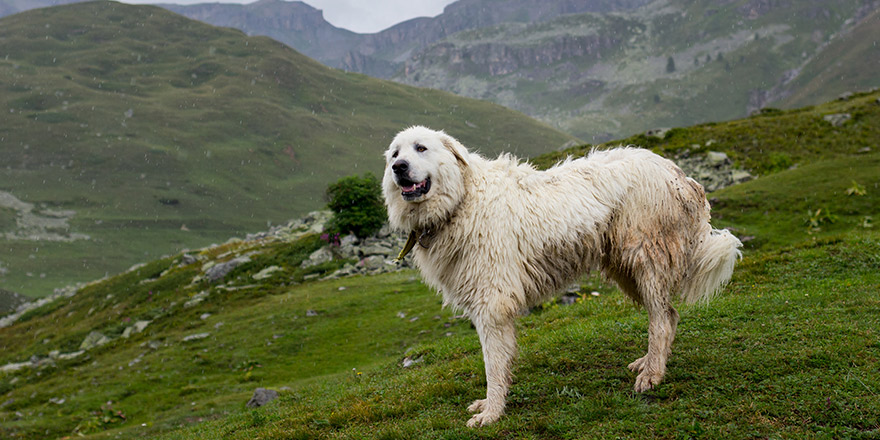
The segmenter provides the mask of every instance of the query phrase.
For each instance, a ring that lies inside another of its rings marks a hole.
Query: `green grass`
[[[665,382],[649,393],[632,394],[633,375],[625,367],[646,349],[647,317],[612,287],[595,277],[583,280],[582,292],[599,291],[601,296],[585,295],[575,306],[546,305],[518,321],[520,351],[506,416],[499,423],[476,431],[465,428],[467,404],[485,391],[479,341],[467,322],[453,317],[414,272],[298,284],[306,274],[298,265],[323,242],[314,234],[292,242],[233,242],[196,253],[201,261],[181,266],[181,256],[168,257],[86,287],[75,296],[34,310],[0,333],[0,364],[75,350],[91,330],[117,337],[136,320],[153,320],[145,332],[111,342],[76,359],[0,375],[0,436],[15,438],[57,438],[82,434],[89,438],[243,439],[298,438],[818,438],[874,438],[880,435],[880,374],[876,367],[880,353],[880,302],[876,294],[880,285],[880,232],[865,217],[879,218],[878,153],[853,154],[854,143],[840,135],[838,149],[804,151],[777,146],[800,164],[711,194],[715,226],[732,228],[746,240],[746,253],[725,293],[705,306],[678,306],[683,318]],[[803,117],[826,110],[818,108],[794,112],[775,112],[750,120],[682,129],[650,145],[662,152],[673,152],[691,133],[718,130],[733,134],[767,118]],[[207,261],[222,261],[246,253],[252,258],[215,285],[193,280]],[[281,389],[280,399],[261,409],[245,409],[244,404],[257,386]],[[251,276],[273,264],[282,268],[266,281],[256,282]],[[811,225],[809,212],[820,208],[834,215]],[[202,291],[210,293],[204,301],[188,309],[183,304]],[[343,260],[314,269],[320,274],[335,270]],[[209,332],[208,338],[184,342],[184,336]],[[400,366],[405,356],[419,360],[411,369]]]
[[[88,234],[92,240],[64,244],[0,239],[8,274],[0,278],[0,287],[33,296],[47,296],[53,288],[118,272],[133,264],[266,228],[323,206],[325,186],[345,175],[382,172],[382,153],[396,132],[415,123],[441,128],[487,154],[510,150],[526,157],[558,147],[572,138],[523,115],[498,106],[437,91],[419,89],[328,68],[266,37],[250,37],[232,29],[212,27],[151,6],[134,6],[101,1],[27,11],[0,20],[0,106],[5,114],[0,125],[0,147],[5,165],[0,170],[0,189],[40,208],[75,210],[70,232]],[[14,220],[6,211],[0,212],[0,232],[14,227]]]
[[[245,270],[229,274],[225,286],[243,285],[237,291],[201,284],[186,288],[202,263],[178,268],[179,260],[168,258],[85,289],[72,299],[53,302],[22,317],[12,331],[4,329],[1,362],[10,362],[21,356],[46,356],[51,350],[75,351],[86,334],[94,329],[117,339],[126,327],[139,320],[153,320],[146,331],[95,349],[80,358],[37,369],[3,375],[1,391],[12,401],[2,409],[3,436],[55,438],[79,432],[90,435],[121,426],[128,435],[156,432],[237,411],[256,387],[309,386],[317,382],[347,380],[399,358],[407,349],[420,342],[466,331],[469,325],[440,310],[438,299],[421,284],[414,273],[408,272],[365,280],[356,278],[332,282],[285,287],[287,277],[249,288]],[[107,402],[126,419],[95,424],[93,419]],[[211,292],[207,300],[189,308],[182,304],[199,291]],[[184,336],[208,332],[209,338],[184,342]],[[292,249],[289,244],[277,248],[280,260]],[[62,406],[47,401],[54,396],[67,400]],[[318,316],[306,316],[311,309]],[[171,272],[158,277],[171,266]]]
[[[3,435],[12,438],[55,438],[73,434],[77,427],[91,438],[141,438],[155,436],[171,439],[242,438],[473,438],[694,437],[871,438],[880,430],[880,375],[877,371],[880,304],[875,293],[880,284],[880,233],[872,231],[851,233],[752,255],[740,264],[726,293],[708,306],[679,307],[683,317],[666,381],[654,391],[636,396],[631,391],[633,376],[624,366],[644,351],[647,318],[613,289],[596,279],[588,280],[584,291],[600,290],[601,297],[587,295],[573,307],[547,306],[518,321],[520,353],[506,416],[497,424],[476,431],[465,428],[467,403],[479,397],[485,386],[478,340],[469,325],[440,310],[439,299],[418,281],[415,271],[286,287],[275,282],[233,293],[214,288],[207,301],[185,310],[179,303],[204,286],[182,290],[197,271],[198,263],[160,275],[178,260],[165,259],[91,287],[58,306],[49,307],[2,333],[3,363],[58,349],[73,350],[87,331],[120,332],[126,319],[155,319],[144,333],[112,342],[76,360],[0,376],[0,391],[10,403],[0,409]],[[279,400],[257,410],[242,407],[256,386],[288,387]],[[408,370],[399,366],[404,354],[421,361]],[[182,343],[183,336],[209,331],[207,339]],[[228,246],[211,252],[221,255],[237,248]],[[49,403],[49,398],[65,398],[64,404]],[[306,310],[318,311],[318,317],[306,317]],[[103,418],[118,412],[126,418]],[[225,281],[234,285],[235,273]]]
[[[284,394],[279,403],[164,436],[169,439],[223,438],[236,439],[265,438],[561,438],[767,438],[868,438],[880,433],[880,375],[875,368],[880,354],[878,339],[880,303],[875,295],[880,279],[875,269],[880,257],[880,237],[876,233],[851,235],[774,252],[746,261],[739,268],[727,294],[707,307],[681,307],[683,318],[665,383],[652,392],[635,396],[631,390],[633,376],[624,366],[643,353],[646,334],[646,318],[618,294],[589,297],[571,308],[556,307],[519,320],[520,357],[506,415],[498,424],[478,430],[465,429],[466,405],[483,392],[482,361],[475,333],[424,345],[415,353],[425,361],[410,371],[389,363],[381,370],[308,391],[298,388]]]

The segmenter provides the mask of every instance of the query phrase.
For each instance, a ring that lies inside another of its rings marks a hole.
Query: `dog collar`
[[[399,262],[414,248],[417,243],[421,246],[426,249],[430,247],[432,239],[433,239],[436,231],[431,228],[425,228],[420,231],[418,230],[413,230],[409,235],[406,243],[396,259],[392,260],[396,263]]]
[[[409,235],[407,241],[397,257],[394,261],[396,263],[402,261],[405,256],[410,252],[415,245],[418,240],[418,235],[414,229]]]

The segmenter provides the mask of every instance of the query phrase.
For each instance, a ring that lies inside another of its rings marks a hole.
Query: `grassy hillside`
[[[709,151],[724,151],[738,166],[760,176],[828,159],[878,151],[877,142],[880,137],[880,92],[875,91],[855,94],[846,99],[836,100],[820,105],[785,111],[768,107],[759,114],[743,119],[720,123],[709,123],[688,127],[673,128],[660,137],[641,134],[596,145],[581,145],[535,157],[532,162],[541,167],[548,167],[566,157],[587,154],[591,148],[633,144],[648,148],[669,157],[685,154],[700,154]],[[847,119],[836,126],[825,117],[840,114],[850,115]]]
[[[485,389],[478,339],[474,333],[425,345],[414,353],[424,361],[412,371],[391,364],[364,377],[350,376],[340,383],[292,389],[267,408],[240,411],[231,417],[162,436],[166,439],[229,439],[332,438],[435,439],[521,438],[528,439],[609,438],[875,438],[880,432],[880,375],[876,367],[880,354],[878,335],[880,304],[875,294],[880,282],[876,269],[880,235],[873,233],[815,243],[747,259],[739,268],[725,296],[705,307],[681,308],[683,317],[665,383],[652,392],[634,396],[631,390],[634,377],[624,365],[643,354],[647,325],[645,316],[617,294],[590,297],[569,308],[555,308],[520,319],[518,326],[520,353],[506,416],[497,424],[476,431],[465,427],[467,405]]]
[[[651,392],[634,395],[627,363],[644,353],[647,317],[598,277],[582,280],[582,299],[570,307],[548,304],[518,321],[520,354],[506,418],[480,431],[465,429],[466,405],[485,391],[478,338],[468,323],[440,309],[440,299],[419,282],[416,271],[322,282],[305,281],[306,275],[329,272],[345,262],[336,261],[304,271],[299,263],[324,242],[312,234],[297,240],[238,242],[154,261],[28,313],[12,326],[0,329],[0,365],[38,359],[39,367],[0,371],[0,436],[8,438],[59,438],[81,434],[88,438],[245,439],[318,438],[766,438],[874,438],[880,435],[880,333],[880,272],[880,232],[870,219],[880,218],[880,151],[856,153],[845,147],[820,152],[779,145],[798,164],[711,194],[716,225],[731,227],[746,241],[747,251],[724,294],[706,306],[679,306],[682,318],[666,381]],[[878,98],[866,95],[849,102],[682,130],[653,147],[671,152],[680,133],[719,130],[747,138],[753,124],[798,117]],[[212,264],[247,255],[251,258],[215,284],[197,277]],[[255,387],[280,388],[280,398],[261,409],[243,407]],[[92,330],[114,339],[71,360],[59,355],[74,352]],[[120,336],[138,321],[151,321],[143,332]],[[253,276],[271,265],[281,269],[262,282]],[[783,134],[765,130],[755,138],[769,140]],[[834,215],[809,217],[816,207]],[[406,369],[401,365],[405,357],[417,362]],[[877,135],[862,140],[876,145]]]
[[[880,50],[876,43],[880,38],[880,10],[876,10],[860,22],[849,32],[829,42],[824,50],[802,68],[802,74],[785,87],[789,94],[778,105],[787,108],[792,108],[832,99],[843,93],[880,87],[875,68],[852,68],[869,59],[875,66],[880,55]]]
[[[64,283],[93,279],[186,247],[196,247],[237,234],[259,230],[322,206],[326,184],[345,175],[381,170],[381,153],[396,132],[414,123],[446,129],[466,143],[489,153],[511,150],[527,156],[557,148],[572,138],[524,116],[489,103],[455,97],[448,93],[418,89],[327,68],[266,37],[249,37],[238,31],[212,27],[157,8],[100,1],[30,11],[0,19],[0,143],[4,166],[0,168],[0,190],[31,206],[36,219],[18,222],[22,214],[0,204],[0,245],[3,249],[1,287],[32,295],[44,295]]]

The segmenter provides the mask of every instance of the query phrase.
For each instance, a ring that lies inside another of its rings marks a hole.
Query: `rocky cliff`
[[[249,33],[269,35],[331,66],[423,87],[436,88],[509,106],[587,140],[599,141],[622,137],[655,127],[684,126],[701,122],[742,117],[765,106],[815,104],[849,90],[861,90],[880,83],[880,74],[872,67],[880,57],[861,42],[874,40],[880,32],[870,17],[880,6],[876,0],[806,1],[730,0],[726,2],[670,0],[605,0],[592,2],[521,0],[489,0],[461,0],[451,4],[438,17],[413,19],[374,34],[353,34],[329,25],[318,10],[297,2],[265,0],[249,5],[202,5],[168,8],[209,23],[237,27]],[[848,61],[842,65],[829,61],[840,57]],[[839,43],[856,33],[850,45]]]

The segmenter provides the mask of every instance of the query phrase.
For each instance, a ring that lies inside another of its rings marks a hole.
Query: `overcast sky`
[[[323,11],[325,20],[338,27],[361,33],[374,33],[406,20],[417,17],[432,17],[441,14],[444,7],[455,0],[303,0],[303,2]],[[171,3],[180,4],[214,3],[234,3],[245,4],[252,3],[256,0],[121,0],[125,3],[136,4]]]

